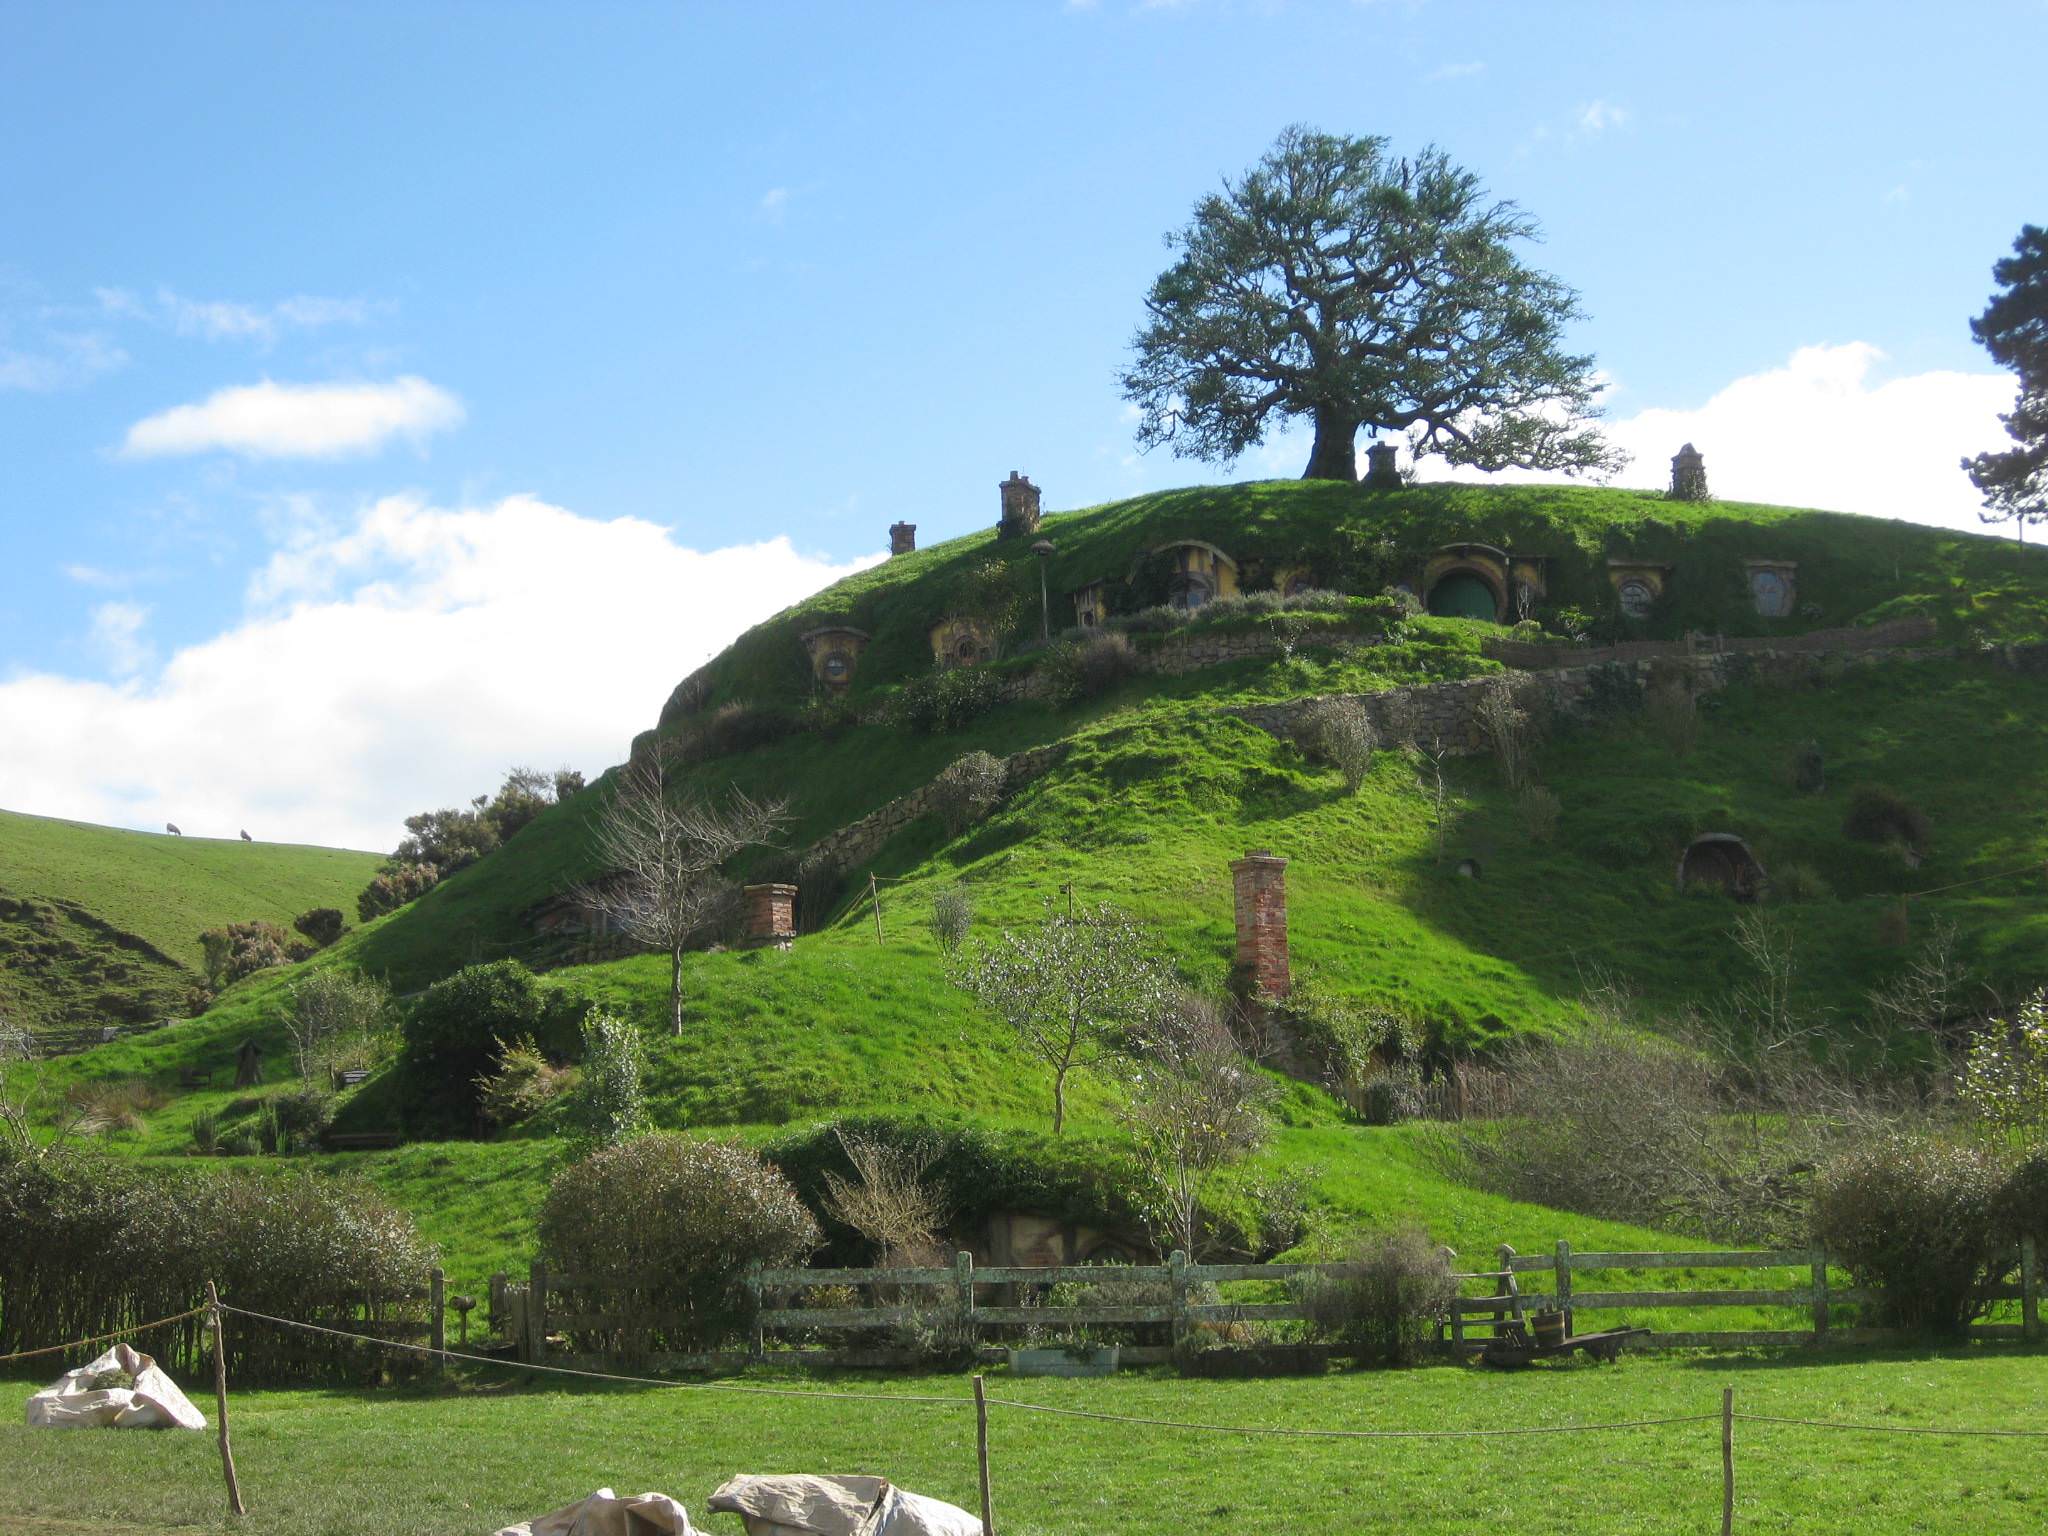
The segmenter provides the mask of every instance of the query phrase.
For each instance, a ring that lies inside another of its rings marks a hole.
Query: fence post
[[[445,1374],[445,1353],[446,1343],[445,1320],[445,1273],[437,1266],[429,1271],[429,1307],[430,1343],[435,1352],[436,1375]]]
[[[2020,1252],[2021,1263],[2022,1315],[2023,1336],[2030,1342],[2040,1337],[2040,1322],[2038,1285],[2039,1275],[2036,1243],[2032,1236],[2022,1237]]]
[[[1511,1245],[1503,1243],[1497,1248],[1497,1267],[1500,1273],[1496,1288],[1496,1296],[1511,1297],[1510,1318],[1519,1324],[1522,1320],[1522,1305],[1519,1288],[1513,1277],[1512,1261],[1517,1254]],[[1496,1311],[1493,1315],[1497,1326],[1500,1313]]]
[[[529,1363],[539,1364],[545,1360],[547,1325],[547,1266],[543,1260],[535,1258],[530,1265],[527,1323]]]
[[[491,1275],[488,1282],[487,1327],[494,1332],[503,1331],[506,1336],[516,1338],[510,1329],[506,1295],[509,1276],[499,1270]]]
[[[213,1336],[214,1369],[218,1423],[218,1446],[232,1512],[238,1517],[246,1514],[231,1450],[226,1385],[224,1328],[215,1283],[209,1279],[206,1283],[209,1320]]]
[[[1184,1251],[1176,1249],[1169,1256],[1169,1276],[1171,1328],[1171,1344],[1177,1356],[1183,1347],[1188,1327],[1187,1312],[1188,1304],[1186,1271],[1188,1259]]]
[[[974,1301],[973,1258],[970,1252],[962,1250],[956,1252],[954,1263],[955,1299],[965,1337],[978,1358],[979,1340]]]
[[[1723,1489],[1721,1531],[1723,1536],[1733,1536],[1734,1484],[1732,1388],[1723,1388],[1721,1431],[1723,1469]]]
[[[994,1536],[992,1520],[992,1500],[987,1425],[987,1408],[983,1377],[977,1373],[972,1377],[977,1421],[977,1443],[981,1520],[983,1536]]]
[[[1567,1240],[1561,1239],[1556,1241],[1554,1263],[1556,1303],[1563,1311],[1565,1336],[1570,1338],[1574,1334],[1572,1306],[1573,1283],[1571,1265],[1571,1246]]]
[[[1454,1358],[1462,1363],[1464,1352],[1464,1316],[1461,1304],[1461,1286],[1454,1280],[1452,1285],[1450,1332]],[[1440,1251],[1447,1268],[1455,1274],[1457,1252],[1446,1244]]]
[[[1817,1247],[1812,1251],[1811,1270],[1813,1331],[1815,1344],[1824,1343],[1830,1325],[1830,1306],[1827,1256],[1824,1249]]]

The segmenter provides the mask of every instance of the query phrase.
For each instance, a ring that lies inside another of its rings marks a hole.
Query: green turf
[[[1640,1536],[1717,1529],[1722,1492],[1719,1410],[1727,1386],[1740,1413],[1913,1428],[2036,1428],[2047,1361],[2032,1351],[1631,1358],[1613,1367],[1577,1366],[1501,1374],[1453,1366],[1272,1381],[1189,1383],[1157,1370],[1083,1382],[989,1376],[991,1477],[997,1530],[1022,1536],[1108,1531],[1468,1533],[1476,1530]],[[973,1510],[978,1505],[973,1408],[964,1376],[867,1378],[753,1377],[753,1385],[881,1395],[882,1402],[630,1388],[459,1388],[438,1392],[234,1392],[230,1405],[236,1463],[250,1514],[230,1520],[212,1433],[28,1431],[20,1419],[29,1384],[0,1387],[0,1531],[331,1533],[471,1536],[580,1498],[598,1486],[672,1493],[707,1532],[738,1532],[735,1517],[707,1515],[705,1498],[739,1471],[869,1472]],[[2031,1530],[2042,1520],[2041,1441],[1856,1432],[1738,1421],[1735,1427],[1735,1529],[1849,1536]],[[1429,1430],[1557,1428],[1671,1417],[1692,1423],[1488,1439],[1333,1440],[1219,1433],[1035,1414],[1011,1403],[1227,1426]],[[915,1394],[948,1397],[950,1405],[887,1401]]]
[[[333,906],[353,915],[355,897],[374,873],[377,855],[338,849],[141,833],[0,811],[0,1008],[32,1026],[74,1026],[183,1012],[184,995],[201,968],[200,931],[229,922],[259,919],[288,924],[312,907]]]

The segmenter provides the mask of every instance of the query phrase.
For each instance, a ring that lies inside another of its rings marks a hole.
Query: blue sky
[[[1966,328],[2020,223],[2048,219],[2038,97],[2048,6],[1488,6],[1433,3],[1029,5],[1025,6],[0,6],[0,806],[152,827],[164,820],[386,846],[403,812],[468,796],[516,760],[603,768],[647,722],[672,682],[733,632],[881,549],[889,521],[910,519],[926,543],[991,520],[1002,473],[1025,469],[1059,508],[1194,479],[1299,473],[1306,443],[1286,437],[1229,470],[1135,452],[1115,376],[1168,229],[1292,121],[1445,148],[1543,221],[1538,262],[1580,288],[1633,482],[1658,483],[1679,440],[1698,437],[1717,491],[1969,525],[1957,454],[1993,445],[2010,390]],[[510,679],[490,659],[510,643],[526,653]]]

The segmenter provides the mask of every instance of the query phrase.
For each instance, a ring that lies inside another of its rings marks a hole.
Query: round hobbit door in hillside
[[[852,674],[852,665],[846,653],[835,651],[828,654],[823,665],[824,676],[829,683],[842,684],[848,681]]]
[[[1440,580],[1429,590],[1428,611],[1434,616],[1471,618],[1494,622],[1499,618],[1498,604],[1492,588],[1480,577],[1469,572],[1453,572]]]
[[[1648,582],[1638,578],[1630,578],[1621,582],[1618,591],[1619,604],[1625,615],[1634,621],[1648,618],[1656,606],[1656,593]]]

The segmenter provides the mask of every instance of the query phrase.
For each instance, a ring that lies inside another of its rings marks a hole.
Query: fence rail
[[[977,1350],[1000,1346],[1022,1328],[1154,1327],[1165,1330],[1170,1343],[1126,1347],[1123,1358],[1135,1364],[1164,1360],[1199,1330],[1258,1322],[1306,1321],[1301,1300],[1207,1300],[1201,1288],[1249,1282],[1283,1285],[1312,1276],[1337,1278],[1349,1271],[1347,1264],[1195,1264],[1176,1251],[1164,1265],[979,1266],[963,1251],[950,1267],[838,1268],[756,1268],[746,1278],[755,1320],[748,1350],[700,1354],[648,1352],[671,1365],[724,1364],[767,1357],[868,1361],[889,1351],[784,1343],[787,1334],[870,1336],[923,1320],[962,1330]],[[1642,1345],[1653,1348],[1888,1342],[1900,1335],[1844,1320],[1837,1309],[1881,1306],[1881,1290],[1832,1283],[1830,1257],[1821,1250],[1577,1251],[1562,1240],[1548,1253],[1522,1254],[1503,1244],[1491,1269],[1454,1271],[1460,1289],[1441,1330],[1443,1347],[1459,1355],[1478,1351],[1500,1329],[1538,1307],[1562,1308],[1570,1321],[1582,1313],[1625,1313],[1602,1327],[1647,1322],[1640,1314],[1720,1308],[1769,1308],[1804,1314],[1805,1327],[1653,1328]],[[523,1286],[500,1274],[492,1280],[492,1316],[525,1361],[544,1361],[557,1334],[578,1355],[577,1337],[652,1337],[689,1324],[682,1315],[605,1310],[601,1277],[551,1271],[535,1261]],[[2020,1302],[2020,1322],[1979,1322],[1968,1331],[1973,1339],[2032,1341],[2040,1336],[2039,1267],[2030,1241],[2019,1253],[2020,1283],[1990,1286],[1978,1294],[1981,1302]],[[1668,1270],[1796,1271],[1793,1284],[1581,1289],[1579,1276]],[[1037,1300],[1056,1284],[1107,1282],[1128,1290],[1126,1295],[1091,1303],[1055,1305]],[[858,1305],[817,1304],[826,1286],[863,1292]],[[1546,1275],[1549,1289],[1524,1290],[1521,1278]]]

